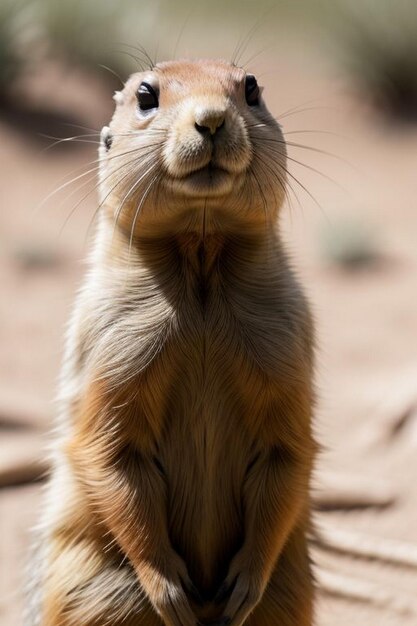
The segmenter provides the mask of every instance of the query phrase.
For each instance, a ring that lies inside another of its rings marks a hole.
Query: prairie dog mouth
[[[174,187],[187,195],[192,195],[196,196],[207,195],[220,196],[232,191],[235,177],[231,172],[219,166],[214,164],[210,161],[207,165],[192,171],[187,174],[172,180]]]
[[[184,179],[196,178],[200,178],[209,179],[214,181],[216,177],[223,174],[226,175],[231,175],[229,171],[219,166],[214,164],[210,161],[207,165],[201,167],[191,172],[187,175],[182,177]]]

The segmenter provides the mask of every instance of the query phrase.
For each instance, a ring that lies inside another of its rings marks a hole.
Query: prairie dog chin
[[[73,312],[62,376],[60,427],[54,450],[54,468],[43,517],[38,609],[33,613],[36,626],[196,626],[201,623],[239,626],[246,622],[252,626],[311,626],[313,590],[306,539],[309,522],[309,482],[315,447],[311,431],[313,391],[313,328],[308,306],[282,247],[277,221],[285,193],[286,149],[280,127],[265,106],[255,77],[222,60],[162,62],[150,71],[132,75],[116,98],[116,110],[108,127],[103,128],[100,149],[100,219],[90,260],[90,268]]]

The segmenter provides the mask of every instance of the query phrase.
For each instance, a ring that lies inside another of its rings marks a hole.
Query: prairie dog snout
[[[244,122],[233,104],[224,98],[206,97],[202,95],[191,98],[179,108],[178,113],[166,140],[164,151],[164,162],[168,173],[176,178],[182,178],[193,172],[208,166],[221,168],[230,175],[230,181],[237,175],[245,171],[250,161],[250,144]]]

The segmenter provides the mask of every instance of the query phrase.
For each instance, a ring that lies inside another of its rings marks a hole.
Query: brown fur
[[[160,108],[149,117],[137,119],[135,92],[144,75],[133,75],[121,96],[111,126],[113,144],[108,155],[101,149],[102,212],[89,274],[75,310],[63,375],[61,429],[55,448],[55,467],[42,526],[43,544],[39,622],[42,626],[158,626],[195,626],[199,622],[259,626],[311,626],[313,588],[306,542],[309,519],[309,481],[315,446],[311,433],[312,389],[312,323],[306,302],[290,268],[275,225],[285,186],[285,147],[279,127],[262,104],[251,110],[244,102],[244,71],[224,63],[211,61],[163,63],[148,74],[159,77]],[[225,115],[225,128],[216,135],[214,157],[227,172],[224,182],[206,189],[204,180],[191,190],[185,177],[208,162],[204,152],[212,146],[195,132],[193,111],[206,106]],[[124,153],[136,150],[137,161]],[[267,141],[277,139],[278,149]]]

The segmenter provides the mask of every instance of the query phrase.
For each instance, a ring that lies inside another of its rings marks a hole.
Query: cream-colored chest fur
[[[96,375],[106,378],[116,397],[117,431],[132,449],[152,456],[166,482],[168,529],[173,545],[186,562],[192,576],[201,589],[214,590],[225,576],[230,559],[243,541],[244,503],[243,484],[254,460],[263,452],[265,441],[286,442],[297,434],[291,413],[297,411],[297,386],[301,384],[299,396],[305,395],[306,370],[310,367],[307,340],[302,331],[307,313],[288,268],[261,264],[243,269],[239,277],[213,271],[202,292],[198,279],[189,272],[182,281],[179,266],[172,268],[173,276],[165,276],[166,282],[157,282],[151,273],[145,271],[134,288],[123,285],[120,276],[93,272],[81,298],[84,315],[78,315],[78,330],[84,385]],[[287,307],[292,294],[298,306]],[[271,272],[266,280],[265,271]]]

